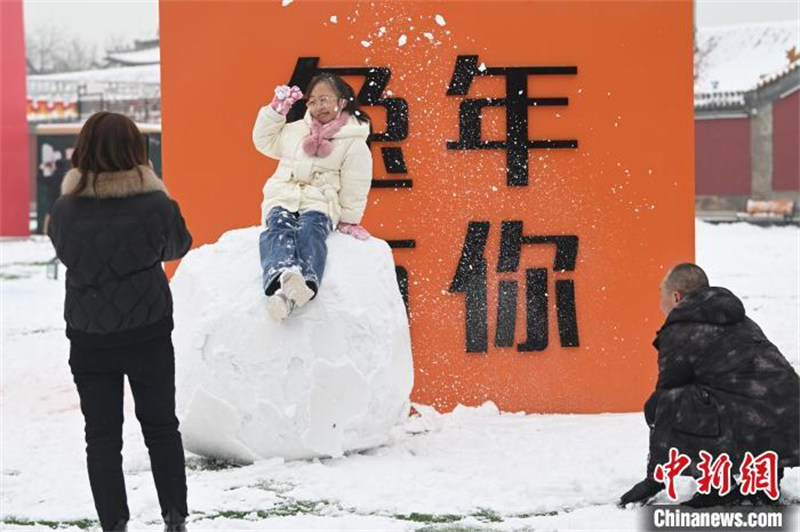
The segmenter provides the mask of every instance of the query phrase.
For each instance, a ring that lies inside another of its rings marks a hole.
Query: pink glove
[[[275,88],[275,95],[270,104],[272,108],[282,115],[286,115],[294,103],[303,97],[302,92],[298,86],[289,87],[285,85],[280,85]]]
[[[348,223],[340,222],[337,227],[339,232],[350,235],[357,239],[362,240],[366,240],[370,238],[370,233],[366,229],[361,226],[357,224],[352,224]]]

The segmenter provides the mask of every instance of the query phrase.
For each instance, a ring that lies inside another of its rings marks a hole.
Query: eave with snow
[[[129,51],[113,52],[107,54],[106,59],[111,65],[120,66],[129,66],[156,65],[160,63],[160,47],[156,46],[149,48]]]

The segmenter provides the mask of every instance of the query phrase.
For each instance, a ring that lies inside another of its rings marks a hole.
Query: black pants
[[[174,355],[171,337],[167,336],[144,343],[113,349],[92,349],[72,344],[69,362],[80,397],[81,409],[84,415],[88,473],[95,504],[103,530],[111,530],[116,523],[129,517],[122,465],[123,389],[123,378],[126,374],[134,397],[136,416],[140,423],[150,458],[152,471],[163,516],[171,509],[176,509],[182,516],[187,516],[186,487],[184,453],[175,410]]]

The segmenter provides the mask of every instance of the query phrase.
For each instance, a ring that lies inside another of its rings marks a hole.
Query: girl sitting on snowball
[[[277,86],[272,102],[260,109],[253,131],[253,141],[257,150],[266,156],[280,161],[278,167],[263,187],[262,217],[267,229],[260,234],[260,253],[268,312],[277,320],[281,320],[316,296],[323,276],[327,254],[326,238],[333,228],[364,241],[371,235],[359,224],[364,212],[372,178],[372,156],[367,142],[370,131],[370,119],[359,109],[352,87],[335,74],[324,73],[313,78],[308,87],[307,111],[303,119],[290,123],[286,123],[286,114],[303,95],[298,87]]]

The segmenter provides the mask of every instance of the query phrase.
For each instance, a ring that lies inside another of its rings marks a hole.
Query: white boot
[[[280,276],[280,285],[283,292],[298,308],[304,306],[314,295],[314,291],[308,287],[302,274],[298,269],[292,268],[282,272]]]
[[[295,308],[295,303],[283,293],[282,289],[278,289],[273,295],[268,297],[267,302],[267,308],[268,312],[275,320],[280,321],[288,317]]]

